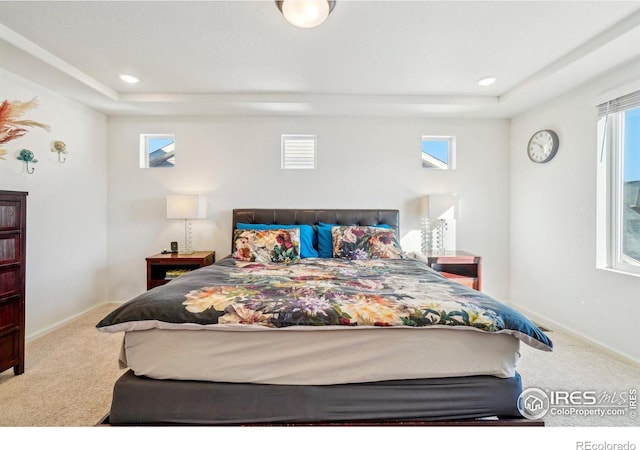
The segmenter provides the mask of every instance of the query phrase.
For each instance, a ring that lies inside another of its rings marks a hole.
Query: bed
[[[116,309],[97,324],[98,331],[124,334],[119,364],[128,371],[115,383],[111,408],[106,422],[113,425],[181,425],[446,423],[474,420],[522,423],[517,401],[523,385],[517,370],[520,344],[551,352],[553,344],[546,334],[520,313],[481,293],[442,277],[421,260],[403,253],[398,242],[400,213],[396,210],[296,209],[235,209],[232,216],[232,247],[230,255],[209,266],[188,273],[164,285],[147,291]]]

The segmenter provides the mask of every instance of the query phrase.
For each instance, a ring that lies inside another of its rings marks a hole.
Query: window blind
[[[315,169],[316,163],[316,135],[282,135],[282,150],[281,165],[282,169]]]
[[[603,117],[608,114],[611,114],[630,109],[640,107],[640,91],[636,91],[604,103],[597,106],[598,112],[598,117]]]

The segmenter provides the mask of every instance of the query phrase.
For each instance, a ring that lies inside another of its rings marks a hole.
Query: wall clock
[[[551,160],[556,155],[559,145],[559,139],[557,134],[552,130],[540,130],[533,134],[528,143],[527,148],[527,153],[530,160],[536,163],[545,163]]]

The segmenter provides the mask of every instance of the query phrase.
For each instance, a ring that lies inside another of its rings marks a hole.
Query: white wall
[[[554,101],[514,118],[511,127],[511,241],[510,265],[511,281],[510,297],[513,304],[539,317],[553,327],[566,329],[640,362],[640,326],[640,278],[596,269],[596,175],[597,153],[595,104],[603,93],[631,80],[640,78],[640,63],[635,63],[610,74]],[[526,155],[526,145],[531,135],[541,128],[552,128],[558,132],[560,139],[559,154],[549,163],[540,165],[530,162]]]
[[[207,195],[209,215],[206,220],[194,221],[194,249],[215,249],[218,258],[229,253],[231,242],[231,213],[233,208],[252,207],[305,208],[392,208],[401,210],[400,222],[403,246],[407,251],[419,249],[418,199],[425,194],[437,192],[455,192],[461,196],[461,216],[457,224],[459,249],[482,255],[484,264],[484,291],[500,299],[506,299],[508,288],[509,197],[508,120],[450,120],[383,118],[150,118],[111,117],[108,128],[109,193],[108,200],[108,230],[109,298],[113,301],[125,301],[145,290],[145,257],[169,247],[169,241],[182,239],[181,223],[165,219],[165,196],[172,193],[202,193]],[[318,169],[313,171],[284,171],[280,169],[280,134],[318,134]],[[138,169],[140,133],[176,133],[176,168]],[[453,171],[426,170],[421,167],[420,141],[423,134],[453,135],[457,137],[457,169]]]
[[[6,71],[0,69],[0,99],[26,101],[38,97],[39,106],[25,113],[21,118],[33,120],[50,125],[51,132],[32,127],[26,135],[0,146],[9,151],[4,160],[0,160],[0,190],[28,191],[27,203],[26,332],[28,339],[106,300],[106,117]],[[39,162],[33,165],[35,172],[27,175],[23,162],[16,160],[17,153],[24,148],[32,150]],[[50,151],[53,140],[64,140],[69,153],[65,164],[59,164],[55,153]]]

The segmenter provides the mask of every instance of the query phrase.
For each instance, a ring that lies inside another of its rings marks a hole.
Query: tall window
[[[598,154],[599,162],[598,185],[598,196],[599,266],[602,266],[640,275],[640,90],[598,106]]]

